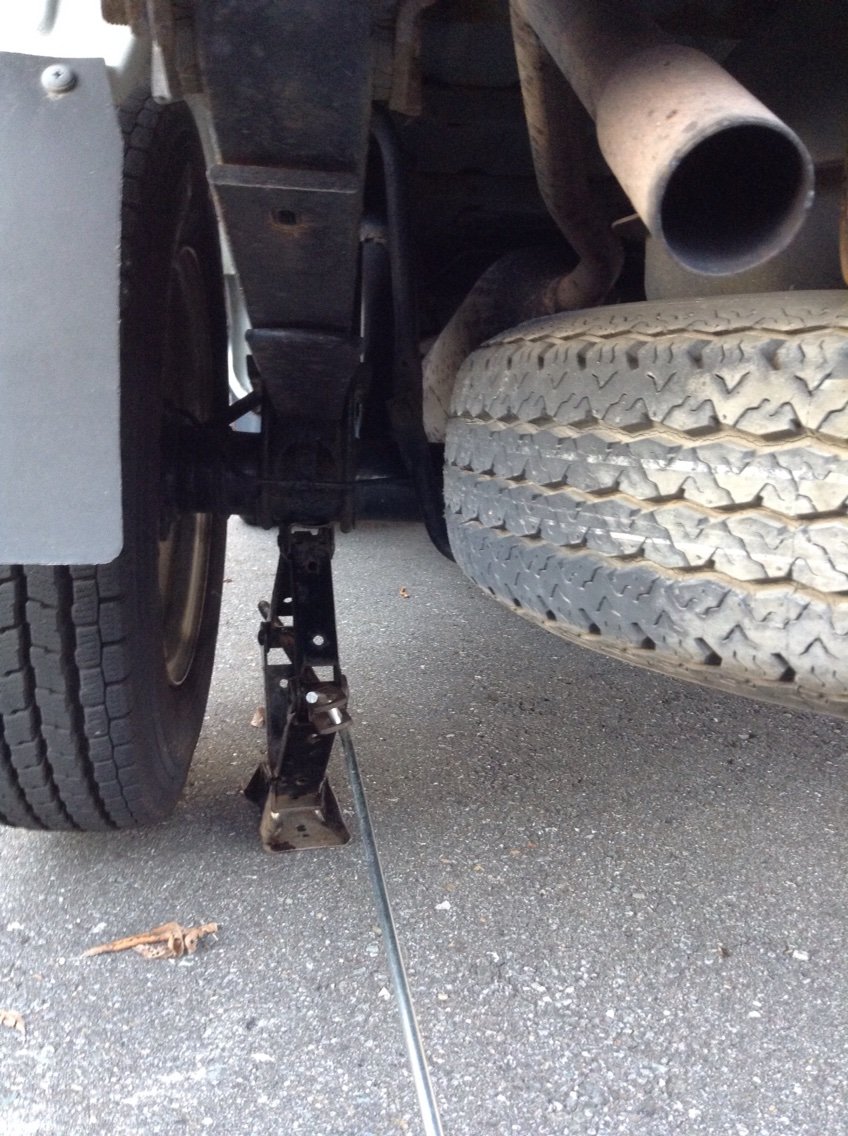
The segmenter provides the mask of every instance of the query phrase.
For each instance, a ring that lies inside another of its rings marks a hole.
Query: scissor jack
[[[265,684],[268,755],[245,789],[246,796],[263,807],[259,836],[268,851],[287,851],[345,844],[350,837],[326,775],[335,734],[340,733],[368,871],[375,896],[391,980],[397,997],[404,1038],[426,1135],[441,1136],[441,1124],[375,840],[347,713],[347,684],[339,665],[331,568],[334,543],[333,528],[287,526],[279,531],[280,556],[271,600],[259,605],[262,617],[259,638],[262,647]]]
[[[347,684],[339,665],[331,565],[335,541],[331,526],[310,527],[281,526],[279,540],[280,554],[271,601],[259,603],[262,620],[258,637],[262,650],[266,708],[267,760],[259,766],[245,789],[245,795],[263,808],[259,832],[264,847],[270,851],[286,851],[342,845],[350,838],[326,774],[336,732],[349,724]]]

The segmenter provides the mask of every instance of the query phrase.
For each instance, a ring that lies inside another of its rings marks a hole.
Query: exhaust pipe
[[[595,121],[600,148],[608,164],[651,234],[663,240],[676,260],[689,269],[708,275],[727,275],[756,266],[785,248],[802,224],[813,197],[813,165],[799,137],[719,65],[699,51],[675,44],[627,0],[512,0],[520,15],[528,22]]]

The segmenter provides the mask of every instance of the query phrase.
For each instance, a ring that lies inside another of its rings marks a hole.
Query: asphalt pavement
[[[433,550],[418,525],[373,522],[338,540],[337,580],[341,649],[351,688],[357,746],[446,1136],[614,1136],[837,1136],[848,1131],[848,895],[846,726],[838,721],[767,707],[656,677],[558,640],[494,604]],[[233,520],[215,684],[188,788],[173,819],[155,829],[101,836],[0,831],[0,1010],[20,1013],[27,1033],[0,1025],[0,1135],[5,1136],[207,1133],[235,1136],[391,1136],[422,1131],[343,767],[334,756],[332,778],[355,838],[341,850],[270,855],[260,850],[257,812],[239,792],[263,753],[264,732],[250,725],[260,694],[256,602],[270,592],[276,554],[274,537]],[[220,924],[190,958],[148,961],[132,953],[82,958],[87,946],[169,921]]]

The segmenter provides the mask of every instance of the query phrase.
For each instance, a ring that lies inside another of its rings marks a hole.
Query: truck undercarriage
[[[66,0],[0,19],[0,140],[12,167],[0,196],[0,229],[9,267],[0,288],[0,384],[5,404],[0,531],[0,821],[36,828],[112,828],[153,821],[170,812],[185,780],[208,692],[223,574],[224,524],[233,513],[280,532],[281,567],[261,620],[269,754],[247,791],[264,805],[262,840],[274,849],[321,845],[347,839],[325,777],[335,732],[348,729],[347,688],[338,658],[330,572],[334,527],[348,528],[373,505],[411,494],[434,544],[501,602],[568,639],[714,687],[843,715],[847,705],[848,317],[840,258],[846,244],[842,199],[848,9],[842,3],[537,0],[321,0],[102,0]]]

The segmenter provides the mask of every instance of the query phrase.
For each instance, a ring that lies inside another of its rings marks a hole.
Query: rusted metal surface
[[[194,14],[198,58],[220,157],[210,177],[221,205],[235,265],[243,286],[248,315],[253,328],[306,328],[350,334],[355,330],[359,227],[370,109],[369,31],[367,7],[344,0],[327,0],[320,5],[305,5],[287,0],[218,0],[197,5]]]
[[[653,235],[664,239],[673,255],[688,267],[708,275],[736,272],[764,261],[785,247],[800,226],[812,199],[812,166],[805,147],[791,130],[711,59],[696,50],[676,44],[626,0],[514,0],[515,8],[533,28],[596,123],[601,152]]]
[[[314,792],[295,797],[289,794],[278,793],[272,788],[266,797],[260,822],[260,839],[266,851],[277,852],[308,850],[340,846],[348,842],[350,837],[334,794],[328,782],[324,781],[320,788]]]
[[[145,10],[145,0],[101,0],[101,12],[104,20],[109,23],[120,25],[132,25],[137,27],[144,16]]]
[[[147,0],[148,21],[152,38],[151,86],[154,96],[161,101],[174,101],[201,90],[200,77],[196,53],[193,18],[194,6],[192,0]]]
[[[395,31],[392,70],[392,81],[389,104],[391,110],[410,116],[421,115],[423,108],[421,67],[420,63],[421,41],[420,18],[423,11],[434,4],[436,0],[401,0],[395,19]]]
[[[101,14],[107,23],[130,26],[137,36],[149,36],[152,43],[151,73],[150,80],[152,93],[161,102],[175,101],[201,89],[195,47],[193,16],[194,7],[193,0],[101,0]]]
[[[739,274],[706,277],[686,270],[671,257],[661,241],[652,238],[646,243],[645,290],[647,299],[673,298],[842,288],[843,284],[838,238],[845,150],[845,109],[848,105],[848,6],[827,0],[808,0],[803,4],[782,5],[765,20],[750,21],[749,11],[757,4],[740,6],[730,5],[731,25],[741,19],[745,37],[722,61],[729,73],[766,104],[802,139],[815,166],[815,200],[799,233],[784,250],[764,264]]]
[[[470,352],[491,336],[525,320],[564,311],[593,306],[603,301],[616,280],[622,265],[621,244],[587,176],[585,114],[565,78],[517,7],[512,8],[513,35],[529,136],[538,185],[546,207],[576,255],[577,264],[564,269],[562,255],[541,250],[524,250],[509,254],[488,269],[471,290],[430,349],[424,363],[424,423],[430,442],[443,441],[453,387],[459,367]]]
[[[424,361],[424,422],[430,442],[436,443],[444,440],[450,401],[458,370],[467,356],[488,338],[526,320],[600,302],[614,281],[619,262],[610,262],[606,282],[593,263],[585,267],[581,261],[572,271],[563,272],[562,252],[539,249],[526,249],[508,254],[489,268],[476,283],[430,349]]]
[[[358,320],[359,237],[368,137],[371,87],[368,6],[340,0],[308,5],[289,0],[215,0],[194,7],[197,55],[217,146],[216,162],[210,174],[251,325],[251,346],[264,399],[262,417],[263,486],[259,514],[263,523],[351,524],[355,386],[359,369]]]
[[[222,164],[211,167],[209,175],[231,243],[235,251],[245,302],[254,327],[349,327],[353,313],[355,275],[351,280],[327,269],[339,265],[355,267],[358,249],[358,227],[362,190],[356,173]]]
[[[585,142],[584,115],[569,85],[531,27],[513,6],[512,27],[526,119],[539,190],[551,215],[579,259],[577,267],[557,282],[555,293],[548,298],[555,311],[591,306],[603,300],[617,277],[622,259],[620,243],[611,226],[611,220],[599,204],[597,194],[592,192],[587,173],[588,162]]]

